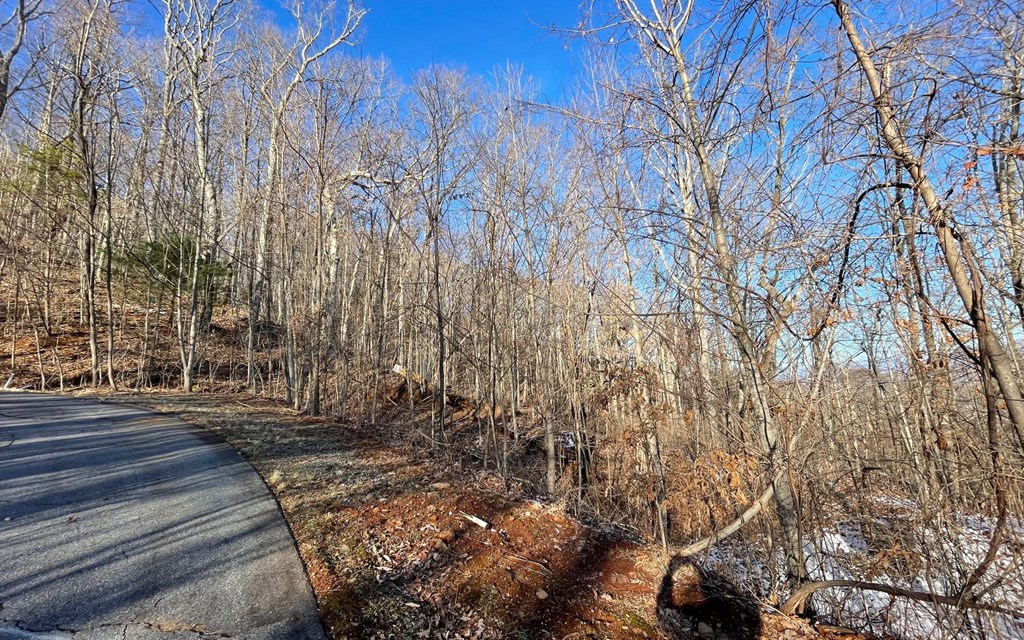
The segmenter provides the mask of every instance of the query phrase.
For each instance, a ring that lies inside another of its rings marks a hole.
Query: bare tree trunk
[[[981,297],[971,281],[981,282],[978,259],[967,229],[954,227],[953,220],[935,190],[921,160],[916,156],[901,132],[901,127],[890,95],[867,49],[859,37],[848,6],[843,0],[833,0],[834,7],[874,98],[874,107],[879,119],[882,137],[886,145],[909,173],[915,190],[924,202],[929,214],[929,221],[934,232],[952,282],[972,321],[987,362],[996,380],[1012,423],[1018,429],[1024,428],[1024,399],[1021,395],[1012,360],[998,336],[987,323],[978,321],[985,313]]]

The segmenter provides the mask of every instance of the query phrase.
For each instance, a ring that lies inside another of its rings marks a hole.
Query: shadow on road
[[[35,629],[88,629],[129,620],[236,635],[291,620],[291,630],[267,637],[323,638],[321,629],[306,630],[311,619],[319,627],[303,571],[285,522],[259,476],[231,447],[177,420],[127,407],[56,396],[0,393],[0,600],[3,620]],[[306,589],[306,614],[289,610],[302,599],[286,591]]]

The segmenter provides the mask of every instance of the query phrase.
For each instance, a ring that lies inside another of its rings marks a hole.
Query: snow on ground
[[[961,514],[951,518],[924,520],[919,508],[908,501],[888,498],[887,508],[867,522],[839,521],[826,526],[815,536],[806,536],[804,546],[811,580],[851,579],[868,581],[937,594],[954,594],[986,554],[996,520],[978,514]],[[857,589],[837,588],[818,592],[814,598],[814,607],[821,618],[859,630],[910,640],[948,640],[963,638],[1024,640],[1024,618],[984,612],[966,613],[944,606]],[[741,539],[723,542],[709,552],[706,560],[709,567],[733,580],[740,587],[757,594],[783,594],[785,567],[782,553]],[[1024,521],[1009,519],[1004,540],[995,561],[975,592],[983,602],[1024,613]]]

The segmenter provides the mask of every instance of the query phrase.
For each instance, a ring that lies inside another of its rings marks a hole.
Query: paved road
[[[0,393],[0,640],[82,640],[240,638],[255,640],[325,640],[311,590],[283,516],[259,476],[234,450],[200,430],[178,420],[136,408],[80,399],[23,393]]]

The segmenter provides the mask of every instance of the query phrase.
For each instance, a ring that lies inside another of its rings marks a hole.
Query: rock
[[[702,621],[697,624],[697,631],[698,635],[702,637],[713,638],[715,635],[715,631],[710,625]]]
[[[538,589],[536,593],[536,597],[541,600],[547,599],[548,595],[546,591],[542,589]]]

